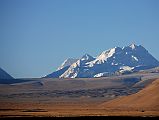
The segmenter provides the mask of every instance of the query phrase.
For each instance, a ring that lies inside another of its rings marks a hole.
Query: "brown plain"
[[[145,88],[138,92],[138,93],[123,97],[121,97],[108,101],[104,99],[93,99],[85,97],[81,97],[77,99],[61,97],[57,99],[53,99],[48,101],[43,102],[41,101],[31,101],[29,100],[28,102],[24,101],[17,100],[9,101],[1,101],[0,108],[0,117],[23,117],[21,116],[30,117],[34,117],[32,116],[41,117],[48,117],[69,116],[159,116],[159,96],[158,92],[159,88],[159,79],[156,79]]]

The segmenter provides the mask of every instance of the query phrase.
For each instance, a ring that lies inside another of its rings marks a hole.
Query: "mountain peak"
[[[132,43],[132,44],[128,46],[133,49],[134,49],[138,46],[136,44]]]
[[[86,54],[83,55],[81,59],[82,61],[85,60],[93,60],[94,58],[90,55],[86,53]]]
[[[59,70],[67,66],[69,66],[78,60],[79,59],[72,58],[68,58],[61,64],[60,68],[59,66],[57,70]]]
[[[117,52],[121,50],[121,48],[119,47],[115,47],[113,48],[112,48],[108,50],[102,52],[97,58],[99,60],[103,61],[103,62],[107,60],[107,59],[111,57]]]

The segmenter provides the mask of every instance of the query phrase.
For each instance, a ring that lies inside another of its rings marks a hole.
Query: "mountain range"
[[[54,72],[50,74],[45,76],[45,78],[86,78],[101,77],[119,74],[124,74],[131,73],[136,71],[148,69],[153,68],[159,66],[159,61],[154,58],[143,46],[139,45],[131,44],[131,45],[123,47],[115,47],[104,51],[96,57],[92,57],[91,55],[87,54],[84,55],[79,59],[70,58],[65,60],[62,64],[62,65],[58,67],[58,69]]]

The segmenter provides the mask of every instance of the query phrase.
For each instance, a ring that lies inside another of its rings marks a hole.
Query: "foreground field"
[[[20,116],[31,117],[35,116],[39,117],[41,116],[45,117],[54,116],[159,116],[159,97],[158,93],[159,85],[159,78],[159,74],[136,74],[129,76],[130,75],[123,76],[103,78],[89,79],[66,79],[62,80],[56,79],[40,79],[32,80],[28,82],[11,84],[0,84],[0,117],[11,117]]]
[[[16,116],[37,117],[48,117],[69,116],[159,116],[159,111],[151,110],[153,111],[149,110],[142,111],[142,109],[121,109],[115,108],[117,109],[105,108],[100,108],[99,109],[98,104],[101,104],[97,102],[86,103],[88,102],[77,102],[79,103],[73,102],[62,102],[58,103],[54,102],[56,103],[49,103],[45,104],[37,103],[26,103],[28,104],[22,103],[1,103],[4,104],[11,106],[9,108],[5,106],[5,109],[1,109],[0,113],[1,115],[1,117],[12,117]]]

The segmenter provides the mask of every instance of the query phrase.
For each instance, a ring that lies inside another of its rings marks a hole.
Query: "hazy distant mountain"
[[[108,50],[104,51],[98,56],[95,58],[87,54],[85,54],[82,58],[71,64],[71,62],[69,65],[67,69],[66,69],[57,70],[56,73],[57,73],[61,72],[55,77],[66,78],[74,78],[87,77],[85,78],[94,77],[100,77],[110,75],[116,73],[116,72],[121,73],[137,71],[151,68],[159,66],[159,61],[156,60],[143,46],[139,45],[131,44],[130,46],[122,47],[124,48],[116,47],[112,48]],[[53,77],[55,76],[51,76],[49,77]]]
[[[14,78],[2,69],[0,67],[0,79],[12,79]]]

